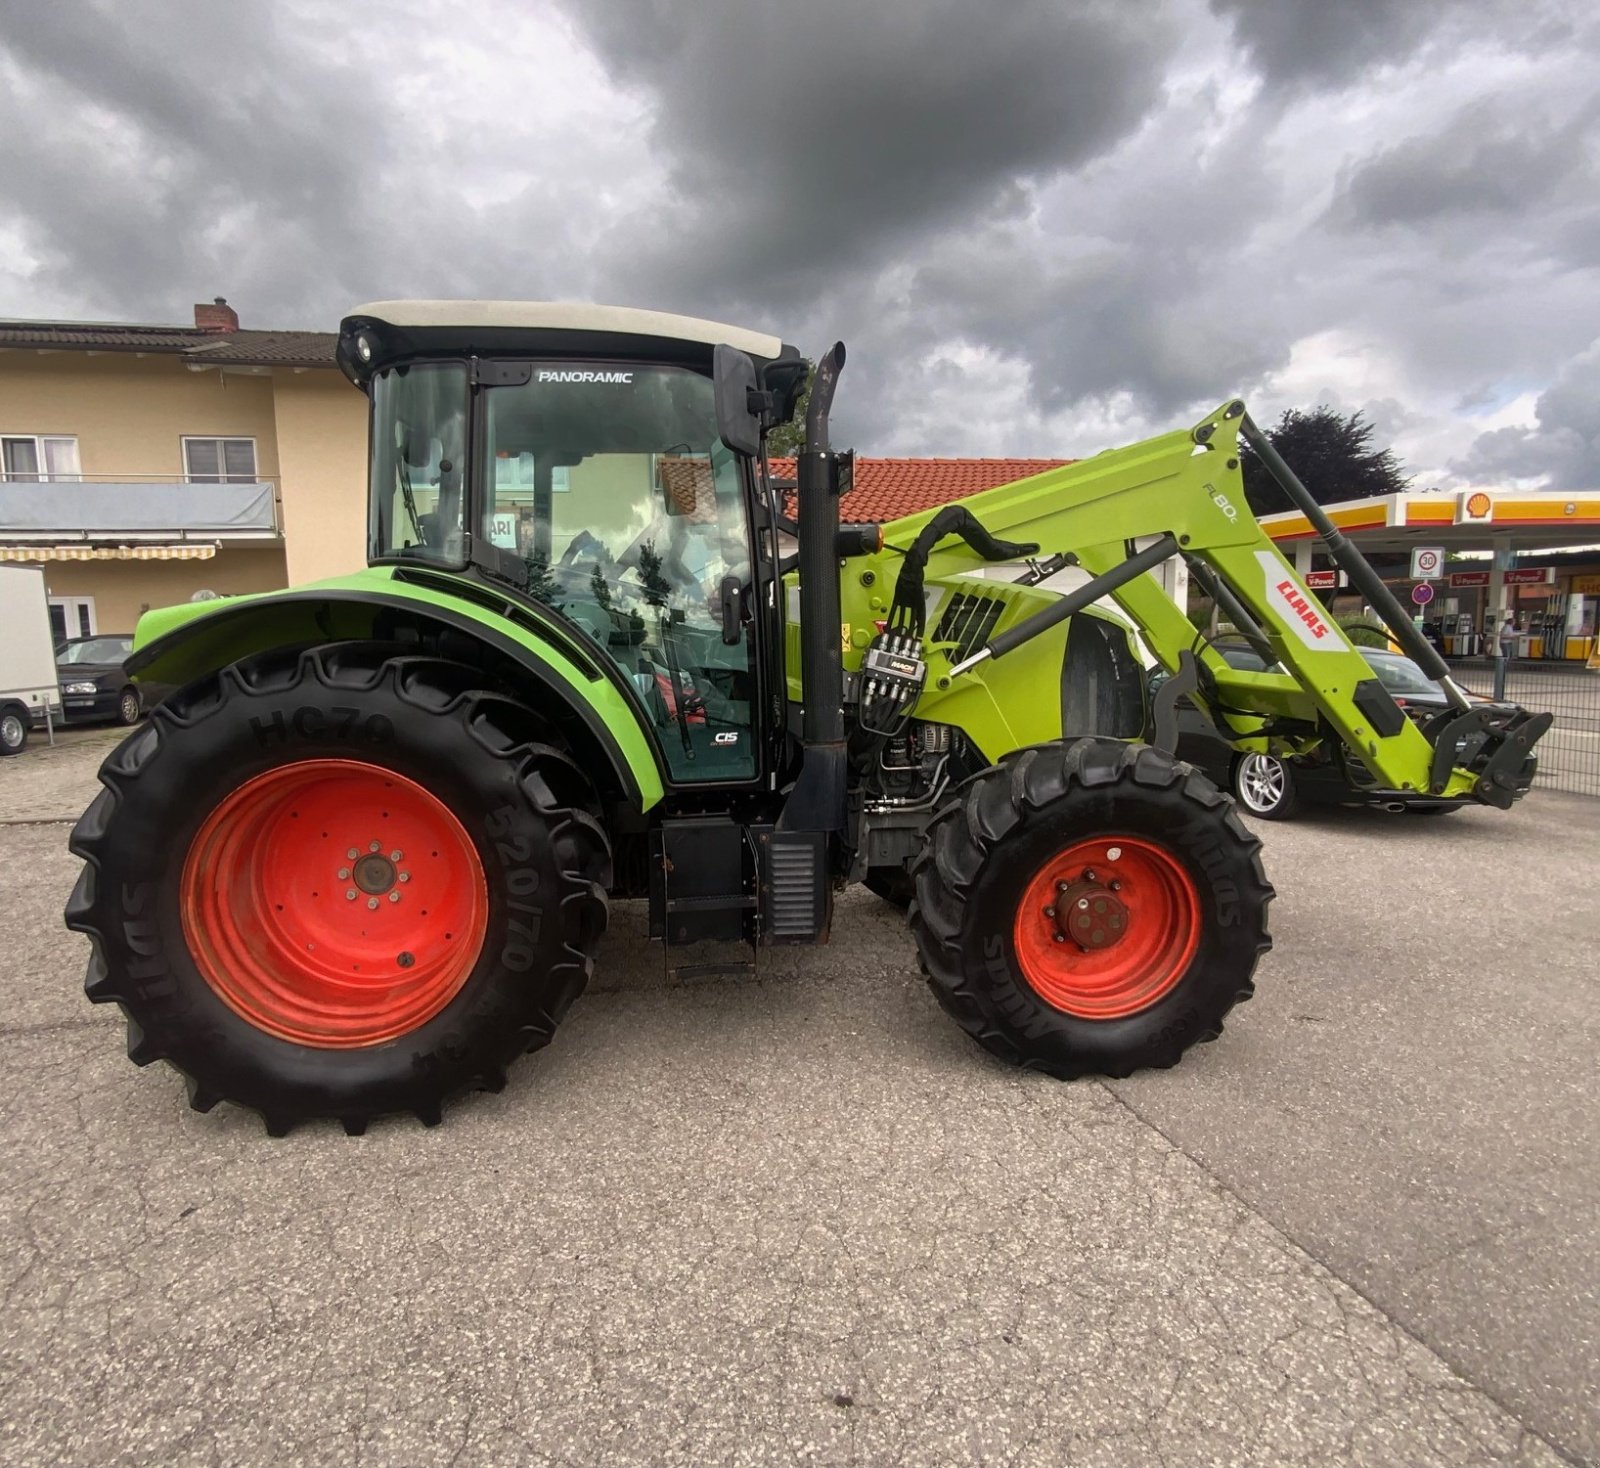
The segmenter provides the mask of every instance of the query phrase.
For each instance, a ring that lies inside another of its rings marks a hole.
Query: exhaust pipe
[[[806,415],[806,442],[797,464],[798,565],[800,580],[803,766],[780,820],[780,828],[818,830],[843,835],[846,825],[847,765],[840,638],[841,610],[837,545],[840,519],[838,463],[830,448],[829,416],[839,374],[845,360],[845,345],[838,341],[816,364]]]

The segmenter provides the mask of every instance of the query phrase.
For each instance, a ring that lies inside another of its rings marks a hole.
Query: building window
[[[77,441],[75,437],[42,435],[0,435],[0,479],[8,481],[38,482],[43,481],[78,481],[81,477]]]
[[[97,632],[94,597],[50,597],[48,601],[49,617],[54,640],[58,644],[73,638],[90,637]]]
[[[253,483],[258,481],[255,440],[247,438],[209,438],[187,437],[183,439],[186,480],[192,483]]]

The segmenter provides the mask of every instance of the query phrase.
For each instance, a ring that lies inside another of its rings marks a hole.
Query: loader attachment
[[[941,645],[937,629],[927,647],[927,679],[916,717],[960,725],[990,757],[1040,734],[1018,726],[1018,676],[1006,664],[1043,660],[1046,634],[1102,597],[1116,603],[1168,674],[1193,674],[1193,699],[1236,749],[1293,757],[1340,748],[1364,768],[1371,798],[1469,800],[1506,807],[1531,784],[1534,746],[1550,725],[1550,716],[1473,698],[1461,690],[1366,559],[1345,539],[1247,414],[1243,402],[1233,399],[1187,432],[1170,433],[962,500],[987,535],[1037,543],[1041,560],[1061,558],[1088,573],[1088,583],[1059,598],[1014,583],[981,639]],[[1244,436],[1398,643],[1444,691],[1450,707],[1424,723],[1407,716],[1247,508],[1240,463],[1239,438]],[[1230,666],[1150,573],[1178,556],[1271,671],[1247,672]],[[924,574],[929,590],[975,584],[961,576],[983,559],[968,544],[946,541],[929,553]],[[908,550],[931,525],[931,513],[890,523],[881,573],[893,584]],[[882,600],[873,600],[864,615],[884,617]]]

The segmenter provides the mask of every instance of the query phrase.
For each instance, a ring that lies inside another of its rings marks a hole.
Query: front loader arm
[[[1462,716],[1484,726],[1476,768],[1459,768],[1436,752],[1448,729],[1452,756],[1463,725],[1443,719],[1432,737],[1404,715],[1357,651],[1258,524],[1247,505],[1238,451],[1244,404],[1226,403],[1190,431],[1170,433],[966,498],[962,502],[993,536],[1038,543],[1044,556],[1068,552],[1136,626],[1153,655],[1172,673],[1189,651],[1200,663],[1199,699],[1222,732],[1243,747],[1305,752],[1333,733],[1365,765],[1379,789],[1510,803],[1513,782],[1485,766],[1497,743],[1520,728],[1518,769],[1538,734],[1521,711],[1500,706],[1501,722],[1468,712],[1465,698],[1446,681],[1447,690],[1460,699]],[[1269,650],[1282,672],[1250,673],[1231,669],[1149,572],[1128,563],[1161,558],[1164,551],[1183,556],[1248,624],[1241,629]],[[1002,620],[984,646],[956,658],[936,644],[928,647],[929,679],[917,716],[938,721],[942,698],[992,678],[1006,655],[1071,611],[1049,598],[1041,609],[1026,603]],[[965,543],[945,542],[931,552],[926,573],[931,582],[957,576],[983,563]],[[927,512],[886,525],[880,575],[893,585],[895,548],[904,551],[935,513]],[[1377,579],[1352,548],[1340,548],[1374,584]],[[882,616],[881,597],[863,615]]]

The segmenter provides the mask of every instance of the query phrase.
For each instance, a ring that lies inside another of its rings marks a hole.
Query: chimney
[[[208,332],[227,333],[235,332],[240,328],[237,314],[227,303],[224,297],[217,297],[212,304],[197,303],[194,307],[194,322],[197,329]]]

